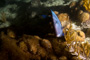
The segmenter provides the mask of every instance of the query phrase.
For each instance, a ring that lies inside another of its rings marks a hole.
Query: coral
[[[66,13],[62,13],[58,14],[58,17],[61,22],[63,28],[64,27],[69,23],[69,15]]]
[[[59,20],[62,21],[68,21],[69,19],[69,15],[66,13],[60,13],[58,16]]]
[[[78,18],[81,22],[85,22],[85,21],[89,20],[90,16],[90,14],[89,13],[80,11],[78,14]]]
[[[71,24],[68,30],[69,31],[64,31],[65,37],[64,35],[66,42],[67,40],[67,44],[70,43],[75,40],[75,35],[73,38],[72,36],[77,34],[73,31],[75,30],[70,29],[72,28]]]
[[[90,0],[83,0],[84,5],[83,3],[83,5],[86,9],[86,10],[90,12]]]
[[[72,55],[76,55],[78,58],[78,59],[82,60],[80,59],[88,59],[88,58],[90,54],[90,49],[89,51],[90,47],[90,43],[89,45],[88,42],[82,44],[81,42],[75,42],[75,44],[69,46],[69,49],[74,51],[70,51]]]
[[[58,11],[54,11],[54,12],[57,16],[59,13]]]
[[[69,53],[70,51],[72,55],[75,55],[79,58],[77,59],[85,59],[89,56],[90,52],[89,54],[90,50],[89,51],[90,47],[90,44],[89,46],[88,42],[82,44],[82,42],[86,41],[85,40],[85,33],[79,30],[73,30],[71,24],[70,27],[68,30],[64,31],[65,36],[65,40],[66,40],[69,51]],[[83,56],[83,54],[84,54],[84,55]]]
[[[69,29],[65,31],[65,28],[64,30],[65,38],[67,42],[67,43],[71,43],[77,41],[84,41],[85,37],[85,33],[83,31],[79,30],[73,30],[71,24],[69,28]]]
[[[90,53],[90,45],[87,41],[86,43],[82,44],[82,46],[84,49],[83,50],[85,55],[88,57]]]

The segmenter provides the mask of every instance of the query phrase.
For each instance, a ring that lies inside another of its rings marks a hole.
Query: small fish
[[[56,36],[57,37],[59,37],[64,36],[63,29],[60,21],[55,13],[51,10],[53,22],[55,30]]]

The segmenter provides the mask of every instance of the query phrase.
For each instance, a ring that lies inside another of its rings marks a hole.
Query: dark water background
[[[47,15],[50,14],[50,10],[52,9],[52,10],[59,11],[59,12],[66,12],[69,13],[69,9],[67,5],[72,1],[74,1],[74,0],[0,0],[0,20],[1,22],[0,22],[0,28],[5,28],[5,27],[14,26],[14,27],[19,27],[19,28],[22,28],[23,30],[28,31],[31,33],[32,31],[33,33],[38,33],[38,32],[41,32],[41,33],[51,32],[51,30],[49,30],[48,28],[50,28],[50,26],[48,26],[48,25],[50,21],[48,19],[41,19],[42,18],[41,15],[45,14],[44,15]],[[6,19],[6,22],[2,22],[2,16]],[[44,28],[47,27],[47,29]],[[2,14],[4,14],[2,15]],[[48,31],[47,30],[48,29]],[[23,27],[24,27],[24,28]]]

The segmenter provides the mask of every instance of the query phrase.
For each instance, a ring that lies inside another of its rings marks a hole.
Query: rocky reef
[[[85,8],[88,6],[82,5],[87,1],[80,0],[82,1],[74,0],[1,0],[0,9],[0,60],[90,60],[90,23],[90,14],[88,9]],[[51,11],[52,9],[57,16],[60,21],[63,28],[63,30],[64,36],[60,37],[59,38],[55,37],[55,31],[53,25],[51,14]],[[46,17],[41,16],[43,15],[46,15]]]

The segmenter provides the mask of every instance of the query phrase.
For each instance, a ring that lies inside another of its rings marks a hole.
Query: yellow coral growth
[[[90,0],[83,0],[83,4],[84,2],[83,6],[84,6],[86,10],[90,12]]]
[[[70,27],[66,33],[63,34],[65,34],[65,38],[68,44],[73,43],[71,42],[75,41],[75,37],[73,36],[75,33],[76,32],[72,31],[72,26],[70,24]]]
[[[90,45],[87,41],[85,44],[84,42],[84,53],[87,55],[85,56],[89,56],[90,52]]]
[[[78,30],[77,31],[75,30],[72,29],[72,25],[70,23],[70,26],[66,32],[64,31],[65,36],[64,36],[67,43],[68,45],[69,43],[68,47],[69,51],[73,49],[75,50],[70,53],[74,53],[72,54],[77,53],[79,55],[77,55],[80,60],[83,59],[79,56],[83,55],[84,58],[86,56],[87,58],[90,54],[90,44],[88,42],[82,43],[82,40],[76,38],[77,36],[78,38],[78,36],[77,32]],[[81,38],[82,38],[82,37],[81,36]]]

